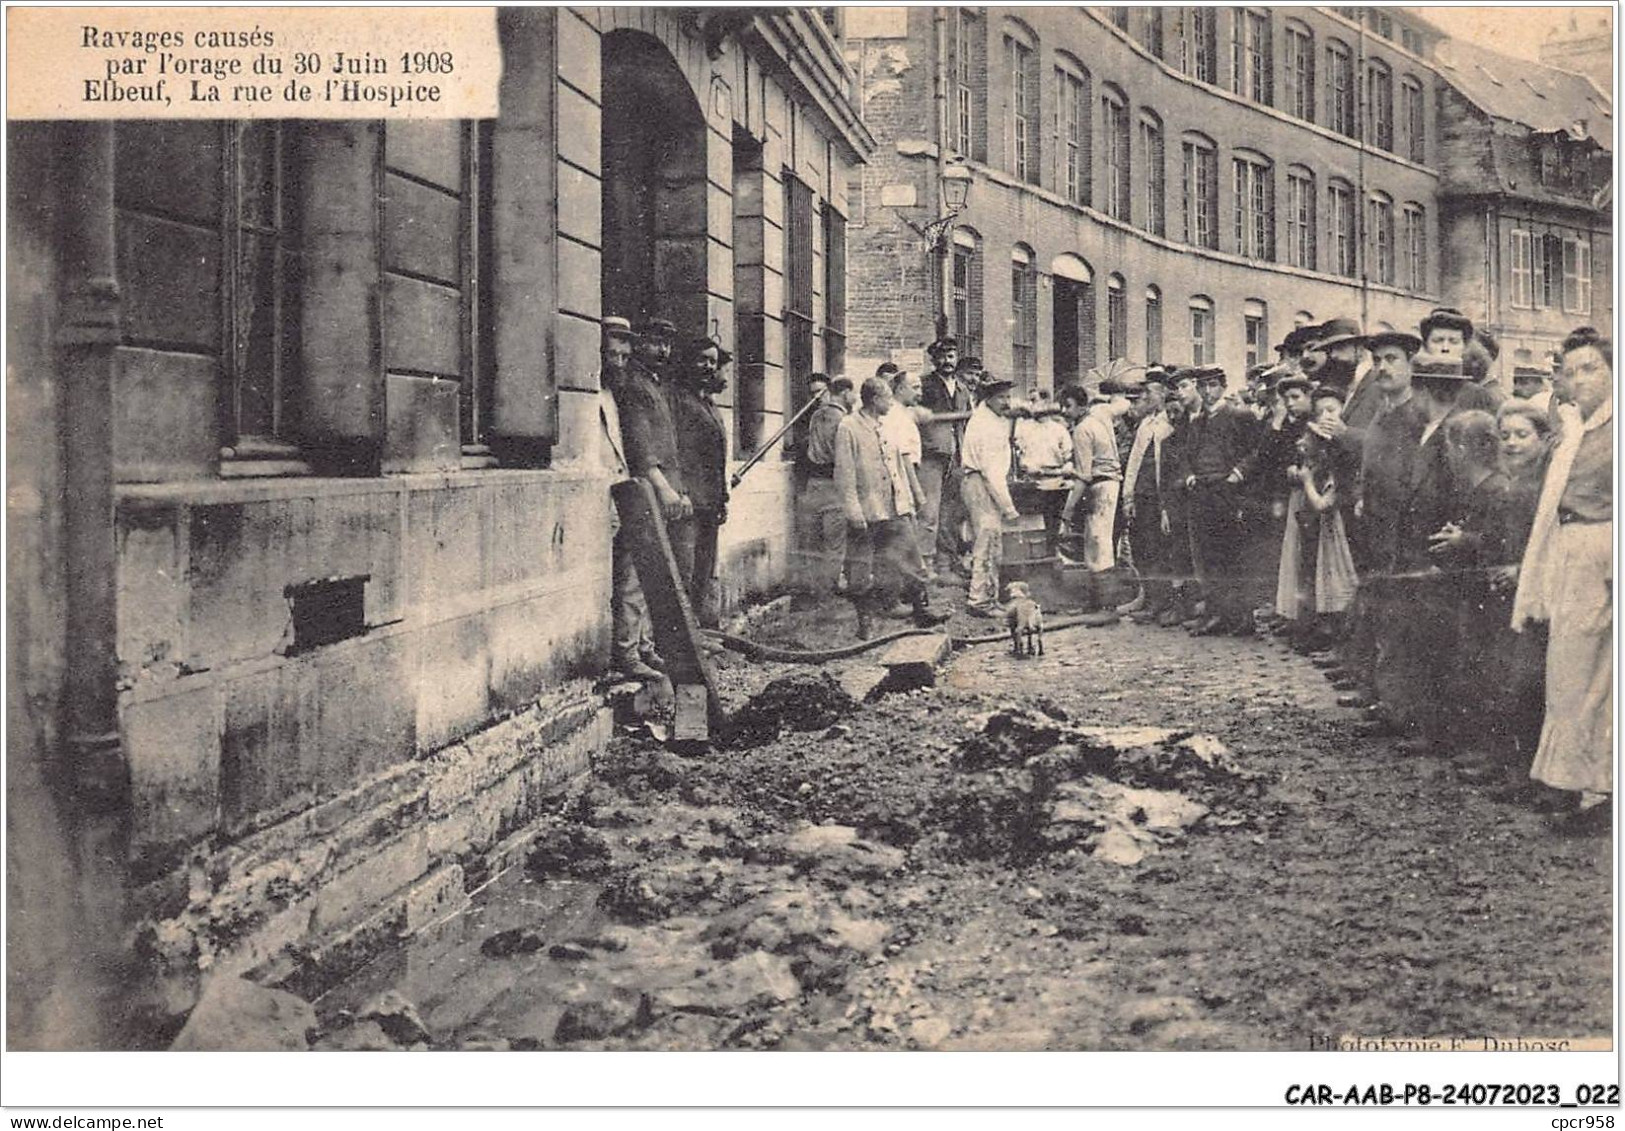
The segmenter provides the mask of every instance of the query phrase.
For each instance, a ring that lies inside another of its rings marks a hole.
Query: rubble
[[[260,986],[239,977],[221,976],[210,979],[180,1032],[170,1047],[172,1051],[292,1051],[308,1049],[311,1035],[317,1030],[317,1017],[310,1003],[292,993]]]
[[[559,1018],[554,1033],[554,1040],[561,1044],[600,1040],[628,1034],[648,1026],[653,1016],[649,996],[637,991],[614,986],[608,993],[568,1005]]]
[[[815,871],[827,879],[839,881],[855,879],[879,879],[901,870],[907,860],[902,850],[860,838],[855,827],[841,825],[804,826],[778,839],[769,849],[783,858],[793,861],[804,871]]]
[[[821,670],[793,672],[771,682],[734,714],[731,732],[731,745],[743,747],[755,746],[772,740],[789,731],[823,731],[852,712],[857,705],[852,696],[829,674]]]

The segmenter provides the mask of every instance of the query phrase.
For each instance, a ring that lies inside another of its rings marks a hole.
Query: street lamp
[[[882,202],[900,210],[898,214],[905,224],[926,242],[929,253],[936,261],[932,285],[937,337],[946,335],[948,319],[943,300],[943,279],[950,240],[949,235],[954,221],[965,209],[974,177],[970,168],[960,159],[944,162],[939,168],[940,213],[935,219],[922,223],[900,211],[903,207],[912,207],[916,204],[912,186],[887,186],[882,191]]]

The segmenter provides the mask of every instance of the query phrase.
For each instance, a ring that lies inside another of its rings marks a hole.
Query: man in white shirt
[[[647,682],[659,679],[664,666],[654,647],[649,611],[637,575],[631,551],[622,536],[622,524],[611,503],[612,550],[612,640],[611,665],[621,676]],[[632,353],[633,335],[628,319],[608,315],[602,319],[602,368],[599,375],[599,464],[615,484],[627,480],[630,475],[616,398]]]
[[[974,531],[967,611],[973,615],[992,618],[1004,613],[997,599],[1004,523],[1020,517],[1010,495],[1008,484],[1012,461],[1011,424],[1008,418],[1011,382],[987,374],[978,391],[980,401],[966,425],[960,454],[963,476],[962,497]]]

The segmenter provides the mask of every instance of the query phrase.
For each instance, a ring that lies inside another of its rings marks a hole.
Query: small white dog
[[[1006,619],[1011,638],[1013,655],[1044,655],[1042,608],[1032,596],[1027,582],[1013,581],[1006,585],[1006,598],[1007,606]]]

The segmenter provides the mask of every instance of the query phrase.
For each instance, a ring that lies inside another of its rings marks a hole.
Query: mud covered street
[[[597,766],[595,780],[546,824],[522,865],[494,878],[468,909],[379,960],[317,1001],[321,1048],[950,1049],[1304,1049],[1326,1035],[1592,1037],[1610,1031],[1610,841],[1553,839],[1538,815],[1490,799],[1448,760],[1407,758],[1385,741],[1350,738],[1354,718],[1308,661],[1265,639],[1202,638],[1129,624],[1051,633],[1044,658],[1018,659],[997,643],[955,652],[934,687],[853,703],[878,677],[868,657],[814,668],[717,658],[729,708],[754,700],[749,741],[700,757],[678,757],[647,737],[619,736]],[[759,627],[764,639],[813,644],[851,639],[832,605]]]

